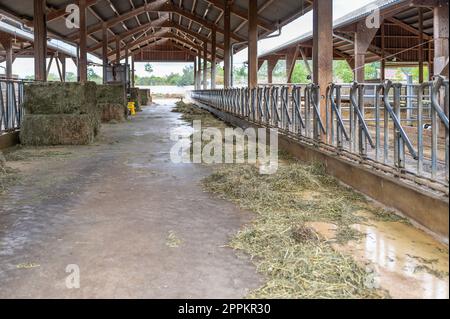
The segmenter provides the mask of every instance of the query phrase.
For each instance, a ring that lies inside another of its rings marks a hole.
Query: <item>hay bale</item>
[[[122,122],[126,120],[128,112],[127,110],[126,95],[125,86],[118,84],[120,85],[97,85],[97,106],[101,113],[101,121],[104,123],[108,123],[112,121]]]
[[[126,98],[126,93],[125,86],[120,84],[115,84],[113,85],[110,84],[106,85],[97,85],[97,104],[103,103],[120,104],[126,106],[127,103]]]
[[[112,121],[119,122],[123,122],[126,120],[128,112],[125,106],[120,104],[116,104],[104,103],[103,104],[99,104],[99,109],[100,107],[102,111],[101,120],[104,123],[108,123]]]
[[[148,103],[149,105],[153,104],[153,100],[152,96],[151,91],[149,88],[147,91],[148,101]]]
[[[152,102],[151,91],[148,89],[141,89],[140,92],[141,101],[141,105],[150,105]]]
[[[67,114],[47,115],[33,115],[27,114],[24,118],[22,125],[20,136],[21,143],[24,145],[36,146],[51,145],[87,145],[93,142],[95,137],[99,131],[99,122],[97,117],[88,114],[76,115]]]
[[[139,88],[131,88],[130,91],[130,102],[134,102],[135,103],[135,107],[137,112],[142,111],[141,106],[141,92]]]
[[[49,82],[47,83],[32,83],[25,85],[24,92],[24,108],[28,114],[42,115],[49,114],[92,114],[97,112],[97,89],[96,84],[92,82],[84,83],[71,83]]]

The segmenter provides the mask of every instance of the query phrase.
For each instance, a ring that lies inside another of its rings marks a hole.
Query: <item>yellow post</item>
[[[131,115],[133,116],[137,115],[136,114],[135,102],[128,102],[128,108],[130,112]]]

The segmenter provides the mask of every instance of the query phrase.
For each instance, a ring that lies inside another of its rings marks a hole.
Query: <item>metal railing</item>
[[[193,91],[191,97],[197,101],[263,126],[278,128],[286,135],[312,145],[318,146],[363,164],[369,164],[378,169],[428,185],[434,185],[440,190],[445,189],[448,195],[449,140],[448,111],[449,83],[441,77],[436,77],[433,81],[417,85],[404,85],[390,82],[378,83],[329,84],[325,101],[320,101],[320,88],[314,84],[261,86],[255,89],[241,88]]]
[[[20,128],[20,126],[24,112],[23,108],[24,86],[27,82],[20,80],[0,79],[0,135],[9,132],[14,131]]]

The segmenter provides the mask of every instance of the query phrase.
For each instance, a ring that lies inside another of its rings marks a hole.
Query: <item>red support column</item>
[[[47,81],[46,70],[47,44],[47,34],[46,15],[45,0],[34,0],[33,5],[34,3],[33,11],[34,9],[34,19],[33,23],[34,27],[34,49],[35,71],[35,79],[39,81]]]
[[[121,48],[120,40],[118,37],[116,40],[116,64],[120,64],[121,52],[120,46]]]
[[[449,52],[449,9],[448,0],[445,4],[445,0],[442,5],[434,8],[434,46],[435,50],[434,63],[434,75],[441,75],[447,77],[449,76],[449,68],[448,64]]]
[[[258,84],[258,21],[258,17],[257,15],[258,9],[257,5],[258,1],[256,0],[249,0],[248,3],[249,4],[248,11],[248,20],[249,24],[248,31],[248,37],[249,41],[248,46],[248,84],[249,88],[256,88]]]
[[[88,78],[87,67],[87,37],[86,14],[86,0],[78,0],[78,4],[80,8],[80,59],[79,63],[80,73],[80,82],[83,83],[87,82]]]
[[[419,83],[423,83],[424,81],[424,47],[423,49],[424,41],[423,20],[423,9],[419,8],[419,36],[419,49],[418,53],[419,57]]]
[[[133,54],[131,57],[131,87],[135,88],[135,58]]]
[[[196,84],[199,90],[202,86],[201,85],[202,74],[201,69],[202,63],[200,54],[202,53],[200,52],[199,51],[199,56],[197,58],[198,62],[197,63],[197,80]]]
[[[86,0],[79,0],[80,18],[79,34],[80,42],[79,41],[80,47],[80,57],[79,62],[80,82],[83,83],[87,82],[88,78],[87,65],[88,64],[87,57],[87,37],[86,14]]]
[[[313,10],[313,79],[315,84],[320,86],[319,101],[322,121],[325,123],[327,117],[325,104],[327,87],[333,79],[333,0],[321,0],[319,1],[314,1]],[[326,141],[325,136],[323,141]]]
[[[102,44],[103,72],[103,83],[106,84],[107,82],[107,76],[108,56],[108,31],[106,25],[106,23],[103,24],[102,33]]]
[[[384,21],[381,25],[381,46],[382,54],[381,59],[382,57],[381,66],[381,81],[383,82],[385,81],[386,73],[386,60],[385,45],[386,47],[385,38],[385,26]]]
[[[194,59],[194,89],[196,90],[198,89],[197,82],[197,75],[198,77],[197,70],[197,56],[195,56]]]
[[[208,64],[207,56],[208,58],[207,42],[204,42],[203,55],[203,88],[205,91],[208,87],[207,76],[207,62]]]
[[[129,51],[128,47],[125,47],[125,71],[126,77],[127,77],[129,81],[129,85],[131,85],[131,77],[130,73],[129,58]]]
[[[225,88],[229,88],[231,84],[231,53],[232,55],[231,48],[231,37],[230,39],[231,31],[231,5],[229,0],[224,0],[224,57],[224,84]]]
[[[212,46],[211,53],[212,51],[211,64],[211,89],[215,89],[216,87],[216,70],[217,66],[216,61],[217,56],[216,53],[217,49],[216,36],[216,32],[214,29],[212,32]]]

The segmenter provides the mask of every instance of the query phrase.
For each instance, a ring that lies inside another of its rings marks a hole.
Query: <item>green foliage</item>
[[[179,86],[185,86],[194,85],[194,67],[192,66],[187,66],[183,69],[183,73],[180,78],[177,84]]]
[[[216,84],[219,85],[224,85],[224,68],[219,65],[217,65],[216,72]]]
[[[154,71],[152,65],[149,63],[148,62],[145,66],[145,71],[149,73],[150,74],[152,74]]]
[[[365,67],[365,78],[366,80],[370,80],[379,79],[380,78],[379,74],[380,74],[381,65],[380,62],[372,62],[374,63],[366,64]]]
[[[186,66],[183,70],[182,74],[172,73],[170,75],[162,77],[160,76],[153,76],[143,77],[135,76],[135,84],[142,86],[161,86],[165,85],[172,86],[187,86],[194,85],[194,70],[193,66]],[[153,72],[153,70],[150,64],[147,64],[146,69],[147,70],[147,66],[150,66],[148,69]]]
[[[103,81],[102,77],[101,77],[95,73],[94,69],[90,68],[88,70],[88,81],[95,82],[97,84],[102,84],[103,82]]]
[[[395,77],[391,80],[398,82],[406,82],[407,80],[407,75],[412,75],[414,84],[419,82],[419,68],[417,67],[403,67],[405,68],[400,68],[396,69]],[[426,67],[424,67],[424,80],[428,79],[429,75],[429,69]]]
[[[49,76],[47,77],[48,81],[53,82],[60,81],[60,77],[57,75],[51,73],[47,75]]]
[[[248,68],[246,64],[244,64],[240,66],[234,66],[233,71],[234,83],[232,84],[237,85],[247,85],[248,83]]]
[[[77,82],[77,75],[72,72],[67,72],[66,75],[66,81],[69,82]]]
[[[302,60],[302,62],[297,62],[294,68],[291,81],[293,83],[308,83],[312,80],[308,79],[309,74],[307,69],[305,65]]]
[[[352,70],[347,62],[342,60],[338,60],[340,61],[334,61],[334,77],[336,82],[349,83],[353,82],[354,77],[353,70]]]
[[[77,75],[72,72],[67,72],[66,75],[66,82],[78,82],[78,78]],[[51,72],[48,76],[48,81],[53,82],[58,82],[61,80],[60,79],[59,75],[56,75],[52,73]],[[103,83],[102,82],[101,77],[97,75],[91,75],[91,78],[89,78],[89,74],[88,72],[88,77],[89,81],[93,81],[99,84]],[[34,80],[34,76],[30,75],[25,77],[25,80]]]

